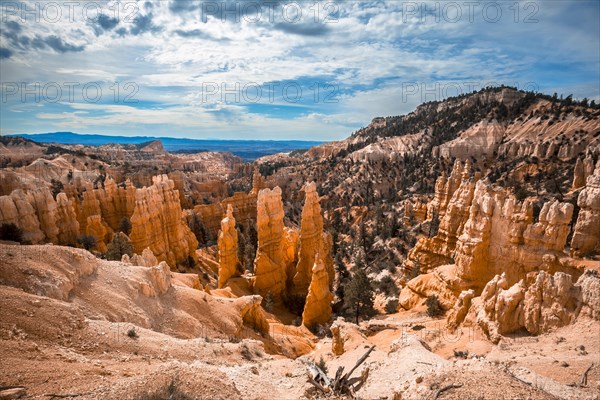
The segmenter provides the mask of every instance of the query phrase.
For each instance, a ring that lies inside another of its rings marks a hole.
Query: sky
[[[405,115],[422,103],[501,84],[551,94],[555,93],[600,101],[600,4],[597,0],[479,1],[316,1],[248,0],[192,1],[188,0],[132,1],[49,0],[20,2],[5,0],[0,1],[0,134],[65,131],[132,136],[188,137],[202,139],[314,140],[325,141],[343,139],[378,116]]]

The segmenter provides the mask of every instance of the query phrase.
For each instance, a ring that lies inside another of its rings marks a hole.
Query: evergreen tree
[[[108,260],[120,261],[124,254],[131,256],[133,255],[133,248],[128,237],[122,232],[117,232],[113,237],[111,241],[107,247],[107,251],[106,256]]]
[[[122,232],[128,235],[131,233],[132,225],[130,221],[127,217],[123,217],[123,219],[121,220],[117,229],[118,232]]]
[[[374,305],[374,292],[370,280],[363,269],[355,269],[355,270],[351,279],[344,291],[344,304],[349,313],[355,316],[356,324],[358,324],[360,316],[370,316],[375,314]]]

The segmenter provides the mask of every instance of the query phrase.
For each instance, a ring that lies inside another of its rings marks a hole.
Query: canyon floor
[[[600,341],[598,321],[581,318],[575,323],[539,336],[512,335],[494,346],[478,328],[464,327],[450,335],[444,328],[444,319],[431,319],[420,309],[384,316],[355,325],[349,322],[341,322],[345,338],[343,355],[332,354],[332,338],[317,338],[304,328],[299,328],[289,337],[281,330],[253,337],[252,329],[246,329],[231,337],[218,334],[219,324],[226,324],[236,300],[186,286],[186,274],[171,273],[171,282],[165,293],[147,297],[136,287],[146,281],[145,268],[100,260],[81,250],[57,246],[20,246],[3,244],[0,289],[2,320],[0,327],[0,382],[2,386],[23,386],[29,398],[137,399],[278,399],[323,398],[307,381],[306,361],[324,359],[331,376],[339,365],[350,369],[370,345],[376,348],[355,375],[368,366],[370,374],[366,384],[355,394],[358,399],[422,399],[431,398],[457,399],[597,399],[600,388]],[[208,302],[211,313],[220,317],[207,320],[204,334],[192,333],[180,314],[193,314],[182,305],[182,297],[187,302]],[[309,344],[312,350],[293,345],[301,357],[286,357],[272,344],[286,341]],[[276,312],[268,317],[272,327],[282,326]],[[591,364],[586,385],[579,385],[583,373]]]

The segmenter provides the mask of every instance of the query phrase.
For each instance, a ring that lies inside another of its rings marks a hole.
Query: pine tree
[[[117,232],[113,237],[111,241],[107,247],[107,251],[106,256],[108,260],[120,261],[124,254],[131,256],[133,255],[133,248],[128,237],[122,232]]]
[[[369,278],[363,270],[354,268],[355,270],[351,279],[344,291],[344,302],[346,309],[354,316],[358,325],[360,316],[370,316],[375,314],[374,305],[374,292]]]
[[[128,235],[131,233],[132,225],[130,221],[127,217],[123,217],[117,229],[118,232],[122,232]]]

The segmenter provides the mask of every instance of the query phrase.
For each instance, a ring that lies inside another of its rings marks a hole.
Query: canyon
[[[373,346],[353,378],[361,384],[355,395],[360,398],[417,399],[437,397],[466,398],[596,399],[600,386],[600,250],[600,108],[503,86],[421,105],[409,115],[377,118],[345,140],[317,145],[311,149],[265,156],[249,163],[229,153],[171,153],[159,142],[92,146],[45,144],[18,137],[2,137],[0,181],[0,301],[2,305],[0,397],[8,390],[21,390],[34,397],[71,394],[84,398],[167,398],[175,393],[184,398],[325,398],[317,367],[333,381],[340,366],[347,372]]]

